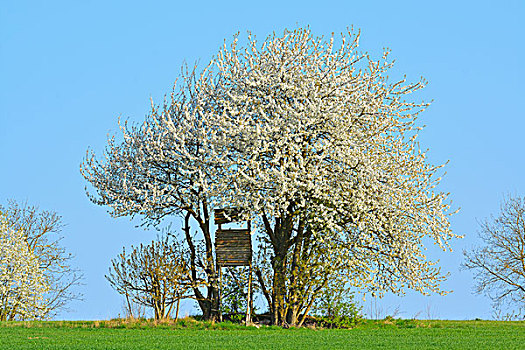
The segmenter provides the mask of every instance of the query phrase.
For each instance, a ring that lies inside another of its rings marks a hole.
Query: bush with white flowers
[[[43,317],[47,312],[43,298],[49,287],[48,283],[42,270],[39,265],[39,261],[29,248],[22,231],[9,228],[4,214],[0,213],[0,320],[15,320],[38,319]]]

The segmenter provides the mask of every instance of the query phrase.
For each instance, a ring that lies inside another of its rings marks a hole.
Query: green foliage
[[[327,287],[323,289],[315,301],[313,307],[313,313],[316,317],[316,322],[318,326],[330,328],[354,328],[363,318],[361,313],[362,309],[354,300],[354,293],[340,281],[335,280],[328,283]]]
[[[247,268],[226,268],[222,274],[221,289],[221,313],[232,314],[241,313],[246,311],[247,293]]]
[[[315,317],[315,321],[316,327],[322,328],[337,329],[347,329],[354,328],[363,320],[360,318],[354,318],[345,316],[339,317],[340,316],[334,317],[329,317],[324,316],[320,317]]]
[[[220,309],[222,314],[227,316],[228,319],[233,322],[240,322],[244,320],[247,306],[249,267],[238,267],[234,268],[230,267],[223,270],[221,285],[221,302]],[[252,310],[252,315],[256,309],[254,305],[254,310]],[[255,289],[251,291],[254,293]]]

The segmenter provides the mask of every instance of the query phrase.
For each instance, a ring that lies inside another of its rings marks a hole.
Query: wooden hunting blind
[[[215,245],[216,261],[219,274],[219,296],[221,293],[221,274],[222,267],[226,267],[249,266],[247,304],[246,317],[245,321],[247,325],[251,323],[251,313],[253,309],[252,288],[252,255],[251,232],[251,221],[247,220],[247,229],[222,229],[222,224],[232,223],[246,220],[241,220],[240,210],[234,208],[214,209],[214,215],[215,223],[218,227],[215,234]]]
[[[217,264],[223,267],[236,266],[249,266],[252,260],[251,237],[250,231],[246,229],[231,229],[227,230],[217,230],[216,233],[215,241]]]
[[[215,244],[217,264],[222,267],[237,266],[247,266],[251,265],[252,257],[251,232],[250,221],[248,221],[248,229],[222,229],[222,224],[234,222],[238,222],[240,217],[239,212],[234,209],[217,209],[215,212],[215,223],[219,226],[215,235]]]

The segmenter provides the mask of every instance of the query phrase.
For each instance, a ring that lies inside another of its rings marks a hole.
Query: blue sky
[[[463,249],[479,243],[477,237],[478,221],[498,211],[501,200],[506,194],[525,195],[525,155],[524,70],[525,1],[413,1],[269,1],[253,3],[226,0],[217,2],[45,1],[4,1],[0,9],[0,204],[10,198],[59,212],[66,224],[63,245],[76,256],[75,265],[84,272],[83,301],[71,304],[74,311],[58,316],[69,319],[103,319],[117,316],[122,308],[121,299],[104,278],[111,260],[125,246],[155,239],[155,233],[136,228],[127,218],[111,219],[104,208],[91,204],[84,192],[85,182],[78,171],[88,146],[100,154],[106,145],[107,135],[118,131],[118,116],[139,122],[149,110],[149,98],[159,101],[169,92],[183,62],[208,61],[223,42],[235,33],[250,30],[261,40],[271,33],[308,25],[317,36],[343,31],[351,24],[362,30],[361,48],[378,56],[383,47],[390,47],[396,62],[393,75],[406,74],[412,81],[424,76],[430,83],[418,97],[435,102],[420,118],[420,123],[426,125],[420,141],[423,148],[430,148],[429,160],[436,164],[449,161],[440,189],[449,192],[454,206],[462,209],[452,219],[453,230],[466,238],[452,242],[454,253],[441,253],[430,246],[429,253],[451,275],[442,288],[455,291],[444,297],[425,297],[409,292],[404,298],[389,296],[377,302],[379,311],[391,312],[398,306],[402,317],[411,317],[420,311],[433,317],[450,319],[491,318],[491,307],[488,298],[471,294],[474,283],[470,272],[459,270]],[[368,299],[364,311],[371,310]],[[190,311],[191,303],[185,306],[185,313]]]

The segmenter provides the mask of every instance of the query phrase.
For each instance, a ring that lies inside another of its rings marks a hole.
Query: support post
[[[246,320],[245,322],[246,326],[250,325],[252,322],[251,316],[253,307],[252,294],[252,263],[250,262],[249,267],[248,286],[247,299],[247,303]]]
[[[223,322],[221,308],[222,288],[222,277],[221,279],[222,273],[222,267],[221,265],[217,265],[218,273],[218,292],[217,290],[218,297],[218,301],[217,305],[218,309],[217,311],[219,320],[219,322]]]

